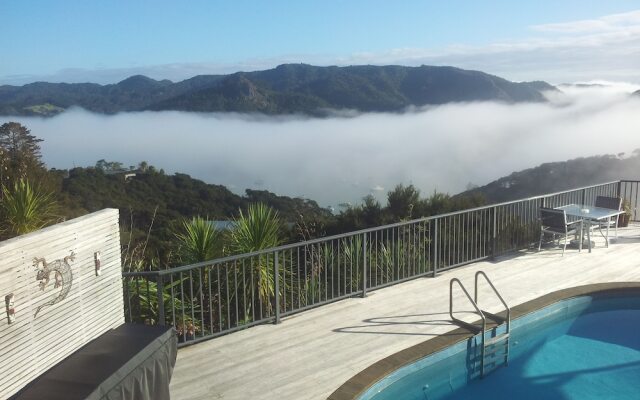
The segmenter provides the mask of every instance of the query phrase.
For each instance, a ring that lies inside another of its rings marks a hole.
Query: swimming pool
[[[475,336],[399,369],[371,386],[359,399],[366,400],[510,399],[640,399],[640,293],[613,293],[609,292],[565,299],[514,320],[511,329],[509,366],[498,366],[483,379],[479,379],[479,364],[476,360],[480,352],[480,335]],[[499,351],[495,360],[502,359]]]

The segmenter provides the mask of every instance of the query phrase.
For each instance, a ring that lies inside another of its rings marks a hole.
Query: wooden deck
[[[181,349],[179,353],[171,385],[172,399],[276,399],[280,400],[325,399],[346,380],[373,363],[396,352],[456,328],[448,319],[449,279],[457,277],[472,291],[474,273],[479,270],[485,271],[510,305],[514,306],[556,290],[592,283],[632,281],[640,281],[640,224],[619,231],[619,237],[606,249],[603,241],[598,241],[592,253],[568,249],[563,258],[560,250],[524,251],[489,262],[480,262],[446,272],[435,278],[421,278],[372,292],[365,298],[347,299],[287,318],[279,325],[263,325]],[[500,311],[500,304],[486,287],[481,293],[481,305],[489,311]],[[471,306],[464,302],[462,293],[458,292],[454,300],[459,310],[469,310]],[[469,321],[477,319],[475,315],[461,313],[460,317]]]

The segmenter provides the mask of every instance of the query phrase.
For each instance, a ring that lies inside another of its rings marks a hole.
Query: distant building
[[[137,176],[137,174],[142,172],[138,169],[129,169],[121,168],[123,169],[107,170],[103,170],[104,174],[109,175],[122,175],[125,181],[126,181]]]

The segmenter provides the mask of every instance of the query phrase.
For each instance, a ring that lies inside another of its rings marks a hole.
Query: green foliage
[[[189,299],[188,294],[183,293],[183,288],[186,278],[163,284],[162,299],[165,315],[165,324],[172,324],[174,320],[179,340],[192,339],[196,333],[200,333],[204,328],[203,321],[192,317],[192,314],[200,313],[199,303],[193,299]],[[159,296],[157,283],[145,277],[126,278],[127,287],[125,303],[125,313],[133,316],[133,322],[143,323],[149,325],[156,325],[159,321]],[[185,297],[185,301],[180,300]]]
[[[348,288],[349,291],[355,291],[359,290],[362,284],[362,272],[364,260],[363,241],[362,236],[358,236],[348,239],[342,239],[341,251],[342,251],[341,259],[344,261],[345,268],[348,264],[349,268],[343,269],[343,280]]]
[[[625,215],[629,217],[629,218],[633,216],[633,210],[631,204],[631,203],[628,199],[624,199],[622,205],[622,210],[623,210]]]
[[[482,195],[473,193],[463,196],[457,196],[453,197],[447,194],[435,192],[427,198],[420,198],[420,192],[412,185],[405,186],[399,183],[393,190],[389,192],[387,205],[383,207],[370,195],[365,197],[362,204],[350,207],[343,211],[335,218],[335,222],[327,229],[331,233],[342,233],[394,223],[401,221],[421,218],[469,208],[477,207],[487,204]]]
[[[375,254],[375,259],[374,264],[376,267],[377,271],[376,271],[380,278],[381,282],[390,282],[395,277],[393,276],[394,270],[394,257],[392,248],[385,243],[381,243],[378,250]]]
[[[177,245],[177,257],[181,264],[191,264],[214,259],[222,255],[222,235],[209,220],[199,216],[191,219],[183,221],[181,230],[175,234]]]
[[[250,204],[245,214],[240,210],[240,215],[235,221],[235,226],[230,235],[230,249],[235,254],[243,254],[278,246],[281,242],[279,232],[281,223],[275,210],[261,203]],[[257,291],[258,297],[269,313],[272,309],[271,299],[275,296],[275,280],[273,258],[266,255],[260,255],[249,260],[252,273],[247,279],[254,279],[244,286]],[[279,269],[279,275],[286,273],[281,263]]]
[[[60,107],[55,106],[49,103],[40,104],[27,107],[23,108],[24,114],[29,115],[41,116],[45,117],[54,116],[64,111],[64,109]]]
[[[246,196],[238,196],[223,186],[204,183],[185,174],[166,175],[160,170],[141,161],[135,177],[125,179],[123,173],[107,173],[101,169],[93,168],[75,168],[69,171],[68,177],[60,179],[58,196],[65,216],[72,217],[106,208],[119,208],[121,217],[120,225],[127,232],[122,235],[124,241],[128,242],[131,233],[131,248],[135,248],[137,244],[147,241],[147,232],[153,220],[153,227],[145,253],[148,263],[153,258],[157,258],[161,265],[167,265],[174,261],[170,253],[175,247],[175,232],[179,230],[181,221],[205,214],[212,220],[233,220],[239,210],[256,201],[263,202],[274,208],[286,222],[295,222],[301,215],[310,220],[329,221],[332,217],[328,210],[320,208],[314,201],[277,195],[266,191],[254,191],[248,190]]]
[[[40,229],[55,220],[55,213],[56,205],[51,193],[41,191],[38,187],[34,187],[27,180],[21,179],[15,182],[11,188],[4,186],[2,188],[3,197],[0,203],[0,216],[6,231],[0,233],[8,236],[20,235]]]
[[[0,125],[0,185],[12,187],[16,181],[23,179],[28,179],[32,181],[45,171],[41,159],[40,147],[39,143],[43,141],[31,134],[29,129],[17,122],[9,122]]]
[[[418,204],[420,197],[420,192],[412,185],[405,186],[401,184],[396,186],[394,190],[388,193],[388,211],[392,219],[396,221],[407,219],[411,219],[413,210]]]
[[[113,161],[107,161],[103,159],[96,161],[95,168],[106,172],[115,172],[122,171],[124,168],[122,163],[121,162]]]
[[[366,225],[373,226],[381,225],[384,222],[380,216],[382,209],[380,204],[372,195],[368,195],[363,198],[362,210],[363,218]]]
[[[245,214],[240,209],[240,215],[235,221],[236,226],[231,235],[231,248],[234,254],[238,254],[247,253],[259,250],[278,246],[281,242],[279,232],[281,223],[277,212],[263,203],[250,204]]]

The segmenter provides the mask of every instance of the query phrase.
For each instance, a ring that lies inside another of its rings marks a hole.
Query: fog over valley
[[[370,192],[383,201],[387,191],[399,183],[412,183],[426,194],[434,190],[455,193],[462,191],[470,184],[484,184],[512,172],[547,162],[606,153],[630,153],[640,146],[640,96],[630,96],[631,92],[640,88],[636,85],[599,82],[599,85],[560,85],[561,92],[548,93],[549,103],[527,103],[513,105],[489,102],[454,104],[411,110],[401,114],[371,113],[317,119],[304,117],[270,117],[259,115],[158,112],[123,113],[107,116],[74,109],[52,118],[28,117],[3,117],[3,121],[18,121],[29,127],[34,135],[43,139],[42,148],[43,158],[48,167],[63,168],[94,165],[97,160],[121,161],[125,166],[135,165],[144,160],[168,173],[182,172],[210,183],[221,184],[240,194],[245,188],[264,189],[280,194],[310,198],[325,206],[358,201]]]

